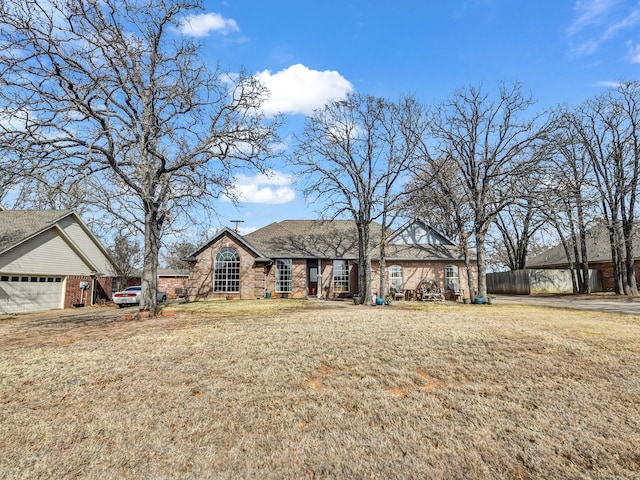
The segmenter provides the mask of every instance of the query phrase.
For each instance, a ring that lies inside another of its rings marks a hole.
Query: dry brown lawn
[[[0,317],[0,477],[5,478],[434,478],[523,479],[640,478],[640,317],[505,305],[494,306],[398,304],[392,307],[361,307],[346,302],[275,300],[212,302],[170,307],[176,315],[126,322],[121,312],[110,309],[83,316]]]

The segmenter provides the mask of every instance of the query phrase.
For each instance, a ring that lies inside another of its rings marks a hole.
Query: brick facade
[[[111,300],[112,294],[112,289],[113,277],[101,277],[97,278],[94,285],[92,276],[78,276],[70,275],[65,278],[64,308],[70,308],[76,305],[83,304],[86,306],[103,303]],[[89,289],[84,291],[80,289],[80,282],[87,282],[89,285]],[[92,304],[92,297],[94,300]]]
[[[389,288],[389,267],[397,265],[402,267],[402,275],[403,289],[415,292],[421,281],[434,282],[442,288],[447,299],[453,299],[453,292],[446,292],[446,288],[445,281],[446,277],[445,273],[447,265],[454,265],[458,267],[458,285],[462,290],[464,298],[471,298],[468,289],[468,278],[466,268],[463,261],[435,261],[427,262],[395,261],[391,260],[386,262],[386,270],[385,277],[387,288]],[[372,262],[372,292],[377,293],[379,290],[380,266],[379,262]],[[477,269],[474,264],[472,268],[472,273],[477,279]]]
[[[325,298],[336,298],[351,297],[358,292],[358,270],[356,261],[349,261],[349,292],[336,292],[333,283],[333,260],[329,259],[318,260],[292,259],[292,292],[276,292],[276,265],[270,262],[257,261],[256,254],[232,236],[224,234],[198,254],[197,261],[191,262],[187,288],[189,300],[204,299],[245,298],[263,298],[268,291],[273,298],[287,297],[292,298],[305,298],[308,294],[308,268],[320,265],[318,288],[320,295]],[[415,290],[423,280],[434,281],[442,287],[445,287],[445,269],[447,265],[457,265],[459,274],[459,285],[464,291],[464,297],[469,298],[467,275],[463,261],[388,261],[386,266],[400,265],[403,269],[403,286],[405,290]],[[213,292],[213,270],[216,256],[224,246],[235,249],[240,257],[240,287],[238,292]],[[373,261],[372,266],[372,292],[377,292],[379,288],[380,263]],[[385,273],[388,286],[388,267]]]
[[[183,297],[186,295],[187,281],[187,277],[183,276],[159,276],[158,281],[158,290],[166,292],[169,299],[174,299]]]
[[[598,263],[589,263],[589,268],[597,270],[599,273],[602,285],[603,292],[613,292],[615,288],[614,279],[613,266],[611,262],[600,262]],[[635,271],[636,283],[640,286],[640,268],[636,265]],[[638,261],[636,259],[636,264]]]
[[[255,255],[243,245],[230,236],[223,236],[198,255],[198,261],[190,264],[189,276],[187,283],[187,298],[191,300],[213,298],[211,299],[238,298],[262,298],[265,294],[265,270],[267,266],[255,262]],[[233,248],[238,252],[240,259],[240,286],[238,292],[213,292],[213,274],[216,255],[225,247]]]

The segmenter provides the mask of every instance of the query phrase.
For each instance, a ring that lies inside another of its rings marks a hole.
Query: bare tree
[[[398,191],[398,184],[409,175],[416,161],[419,157],[424,133],[428,126],[424,106],[412,96],[406,96],[396,103],[387,103],[381,129],[381,140],[387,144],[386,171],[382,171],[384,182],[381,191],[381,210],[377,216],[380,220],[381,226],[381,239],[379,247],[379,262],[380,274],[378,295],[382,298],[386,298],[386,263],[388,239],[391,226],[397,218],[407,212],[404,208],[406,200],[406,195],[400,195]],[[405,187],[404,194],[409,193]]]
[[[158,254],[164,232],[179,216],[188,215],[194,206],[206,207],[230,185],[239,168],[261,168],[262,160],[270,154],[279,119],[265,120],[258,109],[268,93],[254,78],[243,74],[232,76],[219,69],[212,71],[201,62],[200,45],[178,33],[181,22],[201,9],[200,0],[17,0],[0,4],[0,113],[12,116],[12,122],[0,121],[5,127],[0,134],[0,148],[41,171],[65,172],[67,185],[91,179],[91,201],[136,226],[144,235],[144,258],[141,307],[155,310],[156,298]]]
[[[371,224],[380,217],[386,230],[391,215],[391,211],[398,202],[392,196],[401,194],[399,181],[415,159],[417,144],[424,126],[424,116],[421,108],[414,98],[407,97],[396,103],[380,98],[356,94],[344,100],[330,103],[307,118],[304,130],[298,138],[297,148],[291,158],[291,163],[299,168],[301,173],[308,181],[305,193],[331,200],[331,211],[336,217],[346,212],[352,217],[357,227],[359,244],[358,261],[358,293],[361,303],[371,303]]]
[[[117,285],[117,289],[121,290],[125,288],[130,280],[136,276],[142,266],[142,251],[140,245],[130,233],[123,229],[114,237],[112,246],[108,250],[114,263]]]
[[[483,92],[482,87],[471,87],[457,91],[451,98],[438,106],[434,111],[430,134],[436,142],[428,158],[445,158],[456,163],[460,173],[467,200],[473,212],[473,230],[477,251],[478,275],[478,295],[486,298],[486,240],[487,232],[499,213],[514,200],[514,179],[527,174],[535,164],[532,148],[540,135],[540,130],[535,127],[538,116],[528,114],[533,102],[530,97],[524,95],[520,83],[501,85],[496,100]]]
[[[188,269],[188,263],[183,260],[194,252],[200,244],[204,242],[204,237],[203,237],[203,242],[193,242],[186,240],[178,240],[171,243],[166,247],[163,257],[163,263],[165,268],[179,270],[184,270]]]
[[[416,164],[414,176],[408,184],[408,196],[405,207],[408,211],[412,212],[414,216],[422,218],[432,225],[437,225],[446,236],[457,242],[464,259],[467,276],[467,287],[472,297],[476,287],[474,280],[474,274],[471,264],[471,249],[470,240],[473,230],[473,214],[459,169],[458,163],[446,158],[437,158]],[[428,158],[428,153],[422,145],[423,158]]]
[[[550,135],[545,143],[545,162],[547,167],[545,177],[540,181],[541,189],[537,199],[539,211],[546,224],[554,229],[565,251],[569,267],[572,272],[572,278],[575,293],[590,293],[589,274],[589,262],[587,248],[587,237],[598,195],[593,186],[594,179],[587,152],[572,124],[570,111],[563,107],[552,113],[552,121],[554,133]]]
[[[590,162],[599,196],[602,213],[609,230],[616,292],[634,296],[638,294],[638,288],[636,283],[633,247],[633,238],[640,169],[640,82],[624,82],[618,87],[578,107],[569,118]]]
[[[504,253],[504,265],[512,271],[524,269],[529,255],[530,248],[533,244],[535,235],[544,224],[545,220],[539,209],[540,203],[536,200],[539,196],[540,175],[534,174],[523,178],[515,179],[515,196],[514,203],[507,206],[496,215],[495,225],[498,235],[493,240],[494,245],[499,245],[498,249]],[[491,230],[488,235],[492,237]]]

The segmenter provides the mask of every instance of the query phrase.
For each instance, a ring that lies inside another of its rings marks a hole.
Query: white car
[[[141,286],[131,286],[120,292],[116,292],[113,296],[113,302],[121,308],[128,306],[135,305],[139,305],[141,296]],[[167,293],[158,291],[157,294],[157,303],[163,303],[167,301]]]

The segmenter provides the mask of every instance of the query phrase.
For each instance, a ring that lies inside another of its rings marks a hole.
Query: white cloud
[[[622,7],[617,0],[577,0],[574,5],[575,17],[567,30],[567,35],[574,43],[572,50],[577,55],[592,54],[598,50],[601,45],[614,39],[622,32],[630,30],[640,23],[640,6],[636,4],[627,8]]]
[[[615,0],[577,0],[574,6],[574,10],[577,15],[569,27],[567,32],[569,36],[575,35],[592,26],[601,24],[604,19],[615,6]]]
[[[616,88],[620,87],[620,82],[616,81],[612,81],[606,80],[604,81],[599,81],[594,83],[594,86],[599,87],[612,88]]]
[[[336,71],[322,71],[312,70],[302,64],[297,64],[275,73],[268,70],[258,73],[257,78],[270,90],[270,97],[263,106],[263,110],[266,114],[285,113],[293,113],[310,114],[315,109],[320,108],[330,101],[345,98],[347,94],[354,90],[353,85]]]
[[[634,43],[630,41],[626,43],[629,49],[629,56],[632,63],[640,63],[640,44]]]
[[[242,174],[235,176],[235,183],[230,193],[239,203],[251,203],[267,205],[278,205],[290,202],[295,199],[295,192],[290,186],[293,182],[292,176],[281,172],[271,171],[266,174],[259,173],[253,176],[249,176]]]
[[[231,32],[239,31],[239,28],[235,20],[226,18],[216,13],[206,13],[208,14],[192,15],[188,16],[183,19],[179,31],[185,35],[197,37],[201,37],[208,36],[211,31],[216,31],[225,35]]]

